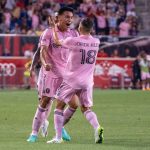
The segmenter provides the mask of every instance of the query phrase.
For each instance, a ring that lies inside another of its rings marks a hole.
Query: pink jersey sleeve
[[[71,29],[70,31],[72,35],[72,37],[78,37],[79,35],[78,31],[74,29]]]
[[[70,37],[66,38],[66,39],[62,41],[63,46],[64,46],[70,49],[74,47],[74,41],[72,37]]]
[[[42,45],[45,46],[49,46],[50,45],[51,37],[52,36],[51,33],[52,33],[50,28],[48,29],[46,29],[42,34],[41,40],[40,43],[41,47]]]
[[[41,45],[41,41],[44,31],[40,36],[38,44],[38,47],[42,46]]]

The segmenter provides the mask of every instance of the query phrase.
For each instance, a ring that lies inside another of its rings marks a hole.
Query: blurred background
[[[149,74],[150,69],[150,32],[149,28],[150,24],[150,4],[148,0],[75,0],[1,0],[0,3],[0,90],[8,88],[13,89],[23,88],[28,89],[37,87],[36,86],[37,77],[36,72],[31,79],[28,68],[29,70],[33,55],[37,48],[39,37],[44,30],[49,26],[47,19],[49,15],[54,16],[61,7],[66,6],[72,7],[75,10],[74,21],[71,27],[77,29],[80,19],[86,16],[91,18],[94,22],[94,30],[92,34],[100,39],[101,43],[96,63],[95,71],[94,75],[95,85],[96,88],[107,89],[136,89],[149,90],[150,78],[148,75],[144,80],[141,76],[143,71]],[[104,46],[105,43],[110,43],[109,46]],[[144,62],[144,65],[141,63]]]

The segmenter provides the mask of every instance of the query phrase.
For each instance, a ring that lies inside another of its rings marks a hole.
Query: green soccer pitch
[[[35,111],[37,104],[37,94],[35,90],[27,91],[0,91],[0,150],[60,150],[58,149],[65,150],[119,150],[150,150],[150,91],[140,91],[118,90],[105,90],[105,91],[96,89],[94,92],[94,104],[93,109],[96,113],[101,124],[104,128],[104,144],[95,144],[94,141],[93,130],[89,123],[86,120],[79,109],[75,114],[70,122],[66,126],[66,128],[72,138],[72,142],[65,142],[62,144],[46,144],[46,141],[50,139],[54,136],[53,117],[53,110],[50,116],[50,120],[49,133],[48,137],[45,139],[40,136],[37,143],[31,143],[25,142],[31,131],[31,127],[32,121]],[[54,103],[53,109],[55,105]]]

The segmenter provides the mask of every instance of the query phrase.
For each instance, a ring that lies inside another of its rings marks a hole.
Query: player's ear
[[[78,30],[80,33],[80,29],[78,25]]]
[[[94,33],[94,28],[92,26],[90,33]]]
[[[80,33],[81,29],[81,24],[79,24],[78,26],[78,30]]]
[[[61,16],[59,14],[57,17],[57,21],[60,21],[61,20]]]

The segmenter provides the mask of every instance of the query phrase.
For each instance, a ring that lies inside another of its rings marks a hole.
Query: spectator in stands
[[[5,48],[3,53],[2,56],[11,56],[11,53],[9,49]]]
[[[67,2],[67,6],[73,8],[76,12],[78,9],[79,5],[80,5],[78,1],[74,0],[68,0]],[[58,9],[57,8],[57,10],[58,10]]]
[[[135,9],[135,0],[127,0],[126,8],[127,12],[131,11],[131,10]]]
[[[36,10],[34,10],[32,16],[32,29],[35,30],[38,28],[39,24],[39,20],[38,11]]]
[[[80,15],[75,14],[74,17],[74,22],[71,26],[71,28],[78,29],[78,26],[81,19],[79,16]]]
[[[130,51],[130,49],[129,48],[125,48],[124,55],[123,57],[130,58],[131,58]]]
[[[117,48],[115,49],[114,50],[111,56],[111,57],[116,58],[120,58],[119,51]]]
[[[118,35],[118,31],[115,29],[110,29],[110,33],[108,38],[108,42],[118,42],[119,40]]]
[[[15,8],[16,4],[16,1],[14,0],[6,0],[5,7],[5,8],[10,10],[11,11]]]
[[[93,5],[92,0],[83,0],[83,3],[81,3],[79,9],[81,17],[82,16],[86,16],[89,10],[89,9],[93,8]]]
[[[94,13],[93,13],[95,16],[97,20],[97,34],[103,35],[107,35],[106,34],[107,20],[106,15],[104,11],[100,11],[102,12]]]
[[[4,12],[5,21],[4,22],[6,27],[9,29],[11,20],[11,14],[9,10],[5,9]]]
[[[132,17],[131,25],[130,34],[132,36],[137,36],[138,34],[138,22],[136,17]]]
[[[137,17],[135,10],[136,9],[131,9],[131,10],[127,12],[127,18],[128,16]]]
[[[130,20],[127,18],[126,19],[124,22],[120,23],[119,28],[119,36],[124,37],[128,37],[129,36],[129,32],[131,28]]]
[[[107,8],[111,10],[111,11],[115,13],[118,8],[118,6],[116,2],[114,1],[116,0],[110,0],[109,2],[108,0],[107,7]]]
[[[61,7],[66,5],[74,8],[76,12],[76,20],[75,24],[72,25],[73,29],[77,27],[78,20],[80,20],[80,17],[86,16],[91,18],[95,23],[96,34],[109,35],[112,29],[113,30],[118,30],[118,26],[119,26],[120,34],[118,34],[122,36],[137,35],[138,28],[138,24],[131,25],[131,29],[127,29],[127,24],[125,20],[126,16],[130,16],[134,17],[136,16],[135,9],[135,1],[133,0],[2,0],[0,3],[0,28],[2,28],[4,21],[9,30],[4,31],[6,30],[0,30],[0,33],[9,33],[8,31],[10,30],[11,33],[15,33],[17,30],[17,34],[19,30],[21,34],[29,34],[33,35],[39,34],[41,33],[43,29],[47,28],[48,26],[46,19],[48,15],[54,15],[57,11]],[[2,24],[1,20],[3,20],[1,19],[4,14],[5,18]],[[9,11],[5,11],[6,8]],[[16,29],[16,27],[20,29]],[[137,20],[137,18],[134,19]]]
[[[110,15],[107,16],[108,24],[109,30],[111,31],[112,30],[116,30],[117,28],[117,18],[118,20],[116,13],[114,12],[110,12]],[[110,33],[110,32],[109,31],[109,33]]]
[[[9,29],[6,25],[5,22],[5,18],[4,14],[1,14],[1,16],[0,20],[1,18],[0,23],[0,33],[9,33]]]
[[[108,54],[103,50],[105,49],[100,49],[98,52],[97,57],[99,58],[103,58],[108,57]]]
[[[121,22],[122,23],[125,19],[126,17],[125,10],[123,9],[121,9],[116,12],[118,18],[117,22],[117,26],[119,26]]]

